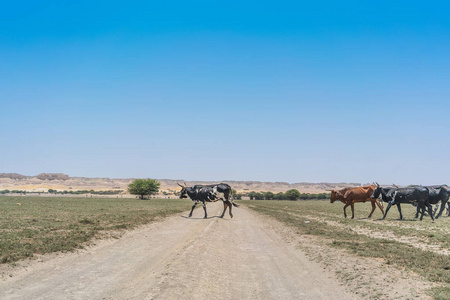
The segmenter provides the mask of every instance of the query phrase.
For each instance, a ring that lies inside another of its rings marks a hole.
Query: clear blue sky
[[[35,175],[41,172],[61,172],[74,176],[127,178],[140,177],[197,180],[250,180],[300,182],[372,182],[406,184],[414,183],[431,184],[450,183],[450,4],[446,1],[257,1],[165,1],[158,4],[151,1],[12,1],[3,4],[0,13],[0,171]]]

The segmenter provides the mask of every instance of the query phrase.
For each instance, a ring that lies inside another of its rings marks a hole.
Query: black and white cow
[[[385,219],[388,212],[391,206],[396,204],[400,215],[400,219],[403,219],[400,204],[403,203],[408,203],[410,204],[417,203],[419,209],[427,207],[429,214],[434,222],[434,219],[431,206],[429,202],[429,189],[425,187],[421,186],[402,188],[394,188],[387,191],[378,185],[372,194],[372,198],[377,198],[381,194],[384,201],[388,202],[388,205],[382,219]],[[420,220],[422,220],[425,209],[423,209],[421,215]]]
[[[229,207],[229,214],[231,218],[233,217],[232,210],[232,206],[238,207],[238,205],[233,202],[233,200],[230,201],[231,191],[231,187],[227,184],[222,183],[214,185],[196,185],[192,187],[183,186],[178,184],[182,189],[180,193],[180,198],[185,198],[189,197],[194,203],[190,212],[189,217],[191,217],[194,209],[201,201],[205,213],[204,218],[207,218],[206,203],[211,201],[214,202],[218,200],[222,200],[224,205],[224,209],[222,215],[220,216],[222,219],[226,211],[227,207]]]

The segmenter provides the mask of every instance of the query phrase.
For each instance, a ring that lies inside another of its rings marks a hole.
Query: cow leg
[[[419,203],[418,202],[415,216],[415,219],[417,219],[419,214],[420,210],[421,207]],[[422,211],[422,216],[423,214],[423,209]]]
[[[204,210],[205,216],[204,214],[204,219],[208,218],[207,217],[207,214],[206,205],[205,201],[202,201],[202,205]]]
[[[220,218],[223,218],[227,208],[227,203],[224,201],[223,200],[224,208],[222,215],[221,214]]]
[[[375,205],[375,201],[371,201],[372,209],[371,213],[369,214],[368,218],[372,218],[371,217],[376,207]]]
[[[393,203],[389,202],[385,212],[384,213],[382,220],[384,220],[385,219],[387,214],[389,210],[392,205],[392,204]]]
[[[352,214],[352,218],[350,219],[354,219],[354,203],[352,203],[351,206]]]
[[[400,203],[398,203],[396,204],[400,215],[400,220],[402,220],[403,219],[401,209]]]
[[[195,202],[194,205],[193,205],[189,215],[190,218],[192,215],[193,211],[197,205],[198,203],[199,202]]]
[[[440,207],[439,213],[436,215],[435,219],[438,219],[440,217],[444,210],[446,205],[446,201],[442,201]]]
[[[344,214],[345,218],[347,218],[346,209],[350,204],[346,204],[343,209],[344,210]]]
[[[432,207],[430,203],[425,203],[424,206],[426,206],[428,209],[428,213],[429,213],[432,220],[434,222],[433,212],[432,211]],[[421,220],[422,220],[423,215],[422,213]],[[423,209],[425,212],[425,207]]]
[[[437,203],[435,207],[433,209],[433,216],[436,216],[437,214],[438,209],[439,211],[440,205],[442,203]]]
[[[231,218],[233,218],[232,209],[232,205],[230,201],[228,199],[226,202],[229,208],[229,214]]]
[[[382,205],[378,199],[375,199],[375,202],[379,208],[382,212],[383,216],[384,214],[384,210]]]
[[[431,210],[431,205],[428,203],[423,202],[420,206],[421,208],[421,216],[420,218],[421,222],[425,213],[426,208],[429,208],[428,211],[429,214]],[[430,215],[433,220],[433,217],[432,212]]]
[[[433,213],[434,213],[435,216],[437,214],[435,213],[439,210],[442,203],[437,203],[436,207],[435,208]]]
[[[420,215],[421,213],[420,220],[424,219],[423,218],[423,216],[425,212],[425,204],[423,203],[418,203],[417,207],[418,213],[420,209]]]

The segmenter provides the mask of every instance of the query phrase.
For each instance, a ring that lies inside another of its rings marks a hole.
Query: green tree
[[[313,195],[306,193],[301,193],[299,198],[303,200],[305,200],[314,198],[314,195]]]
[[[264,199],[266,200],[270,200],[274,199],[274,195],[275,196],[272,192],[268,191],[269,192],[264,192]]]
[[[289,200],[295,200],[299,199],[300,195],[301,195],[299,191],[296,189],[291,189],[285,192],[285,197]]]
[[[263,200],[264,198],[264,194],[260,192],[256,192],[254,195],[254,199],[257,200]]]
[[[276,194],[275,193],[274,198],[276,200],[284,200],[285,198],[285,194],[281,192],[280,192]]]
[[[147,196],[155,194],[159,191],[160,184],[157,180],[151,179],[136,179],[128,185],[128,192],[131,194],[140,196],[140,199],[144,199],[144,196]]]
[[[241,200],[242,196],[241,194],[237,193],[238,192],[234,189],[231,190],[231,194],[233,198],[233,199],[237,200]]]
[[[319,195],[318,193],[318,198],[321,199],[326,199],[330,198],[330,194],[324,193],[320,193]]]

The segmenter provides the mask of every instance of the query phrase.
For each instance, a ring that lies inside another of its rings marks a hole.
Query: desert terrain
[[[50,189],[61,191],[68,190],[93,190],[97,191],[108,190],[122,190],[126,195],[127,186],[134,178],[122,179],[100,178],[72,177],[65,174],[57,173],[44,173],[34,176],[27,176],[15,173],[0,173],[0,190],[23,190],[31,192],[46,192]],[[322,193],[329,189],[337,189],[347,187],[361,186],[361,183],[298,183],[276,182],[244,181],[240,181],[222,180],[221,182],[228,184],[239,193],[243,193],[252,191],[261,192],[259,191],[284,192],[290,189],[296,189],[303,193]],[[180,190],[178,183],[190,186],[198,184],[210,184],[218,182],[202,181],[186,181],[182,179],[177,180],[171,179],[156,179],[161,183],[160,190],[160,195],[169,194]]]

